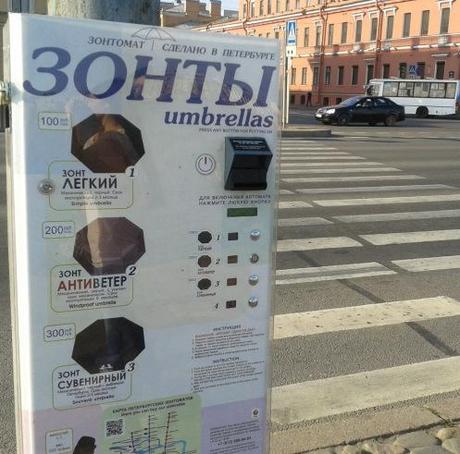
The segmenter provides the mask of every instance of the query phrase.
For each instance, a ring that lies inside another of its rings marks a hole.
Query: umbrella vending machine
[[[279,49],[277,41],[116,23],[9,14],[6,32],[6,84],[10,105],[7,160],[9,211],[9,233],[18,452],[22,454],[246,454],[268,453],[271,322],[277,180]]]

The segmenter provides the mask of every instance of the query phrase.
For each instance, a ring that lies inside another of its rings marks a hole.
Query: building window
[[[340,104],[342,102],[342,98],[341,97],[337,97],[336,100],[336,104]]]
[[[263,0],[260,0],[259,7],[259,16],[263,16],[264,12],[264,5]]]
[[[247,6],[245,2],[243,5],[243,17],[246,17],[247,15]]]
[[[324,97],[323,100],[323,106],[328,106],[329,104],[329,97]]]
[[[371,30],[370,39],[371,41],[375,41],[377,37],[378,18],[377,17],[373,17],[371,20]]]
[[[276,7],[276,13],[280,12],[280,0],[276,0],[275,9]]]
[[[285,11],[288,11],[290,8],[290,0],[285,0]]]
[[[313,85],[316,86],[318,85],[319,79],[319,67],[317,66],[316,65],[313,69]]]
[[[411,36],[410,35],[410,31],[411,17],[411,13],[405,13],[404,15],[403,28],[403,32],[402,36],[405,37]]]
[[[308,47],[309,45],[309,29],[307,26],[304,30],[304,34],[303,43],[304,47]]]
[[[343,22],[341,28],[341,42],[342,44],[347,42],[348,27],[348,23],[347,22]]]
[[[358,83],[358,78],[359,66],[357,65],[353,65],[352,68],[352,85],[357,85]]]
[[[446,7],[448,8],[442,8],[441,12],[441,16],[440,33],[443,34],[448,33],[449,27],[450,12],[450,8]]]
[[[303,69],[302,67],[301,82],[302,85],[306,85],[307,83],[307,69],[305,66]]]
[[[255,4],[254,0],[252,0],[250,4],[250,16],[253,17],[255,16]]]
[[[325,69],[325,85],[330,85],[331,77],[331,68],[330,66],[326,66]]]
[[[399,66],[399,78],[405,79],[407,76],[407,64],[405,63],[400,63]]]
[[[270,38],[270,33],[266,33],[266,38]]]
[[[425,77],[425,71],[426,65],[425,67],[425,62],[418,62],[417,65],[417,76],[422,79],[426,78]]]
[[[296,83],[296,69],[297,68],[293,67],[291,69],[291,79],[290,83],[293,85],[297,84]]]
[[[332,46],[333,45],[334,35],[334,24],[329,24],[328,27],[328,46]]]
[[[359,43],[360,41],[361,43],[362,31],[362,21],[361,19],[357,19],[355,25],[355,42]]]
[[[295,104],[295,96],[296,95],[292,94],[290,96],[290,102],[291,104]]]
[[[440,61],[436,62],[436,69],[435,78],[438,79],[444,79],[445,63],[444,61]]]
[[[301,105],[304,105],[306,101],[306,99],[305,95],[301,95],[300,101]]]
[[[424,10],[423,12],[422,10],[421,29],[420,34],[423,35],[428,35],[429,29],[429,25],[430,11],[428,10]]]
[[[339,66],[338,69],[338,85],[343,85],[344,83],[344,66]]]
[[[383,64],[383,78],[385,79],[390,77],[390,64]]]
[[[371,65],[367,65],[367,72],[366,79],[366,83],[369,83],[370,80],[374,78],[374,66],[372,63]]]
[[[296,0],[296,9],[300,9],[300,0]]]
[[[267,14],[271,14],[272,12],[272,5],[271,0],[268,0],[267,5]]]
[[[321,25],[317,25],[316,27],[315,38],[315,46],[320,46],[321,44],[322,27]]]
[[[392,39],[393,37],[394,18],[394,16],[392,15],[388,15],[390,16],[387,16],[386,39]]]

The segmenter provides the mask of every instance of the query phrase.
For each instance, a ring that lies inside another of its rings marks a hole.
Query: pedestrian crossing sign
[[[292,20],[293,21],[287,21],[286,28],[286,45],[289,46],[296,46],[296,21]]]

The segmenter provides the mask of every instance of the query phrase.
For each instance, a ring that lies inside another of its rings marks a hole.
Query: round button
[[[252,307],[256,307],[258,304],[258,298],[256,297],[250,297],[248,301],[249,306]]]
[[[200,279],[202,280],[198,281],[198,288],[201,290],[206,290],[210,288],[211,286],[211,281],[208,279]]]
[[[249,278],[249,284],[253,286],[257,285],[257,284],[259,281],[259,277],[256,275],[251,275]]]
[[[212,239],[212,235],[210,232],[206,231],[203,231],[199,233],[198,237],[198,241],[203,244],[209,243]]]
[[[200,256],[198,259],[198,264],[201,268],[205,268],[209,266],[210,265],[212,260],[210,256],[204,255],[205,256]]]
[[[203,175],[208,175],[212,173],[215,169],[216,167],[216,161],[214,157],[212,155],[208,154],[201,154],[197,159],[195,165],[198,172]]]
[[[253,263],[257,263],[259,260],[259,255],[255,253],[253,253],[250,257],[250,262]]]
[[[261,231],[257,229],[250,231],[250,238],[255,241],[259,240],[259,239],[261,235]]]

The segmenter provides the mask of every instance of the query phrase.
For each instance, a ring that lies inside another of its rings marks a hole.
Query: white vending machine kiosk
[[[277,188],[279,52],[277,41],[116,23],[10,14],[7,26],[7,71],[11,105],[8,154],[10,247],[17,414],[18,451],[23,454],[259,454],[268,452],[267,423],[269,416],[271,317]]]

